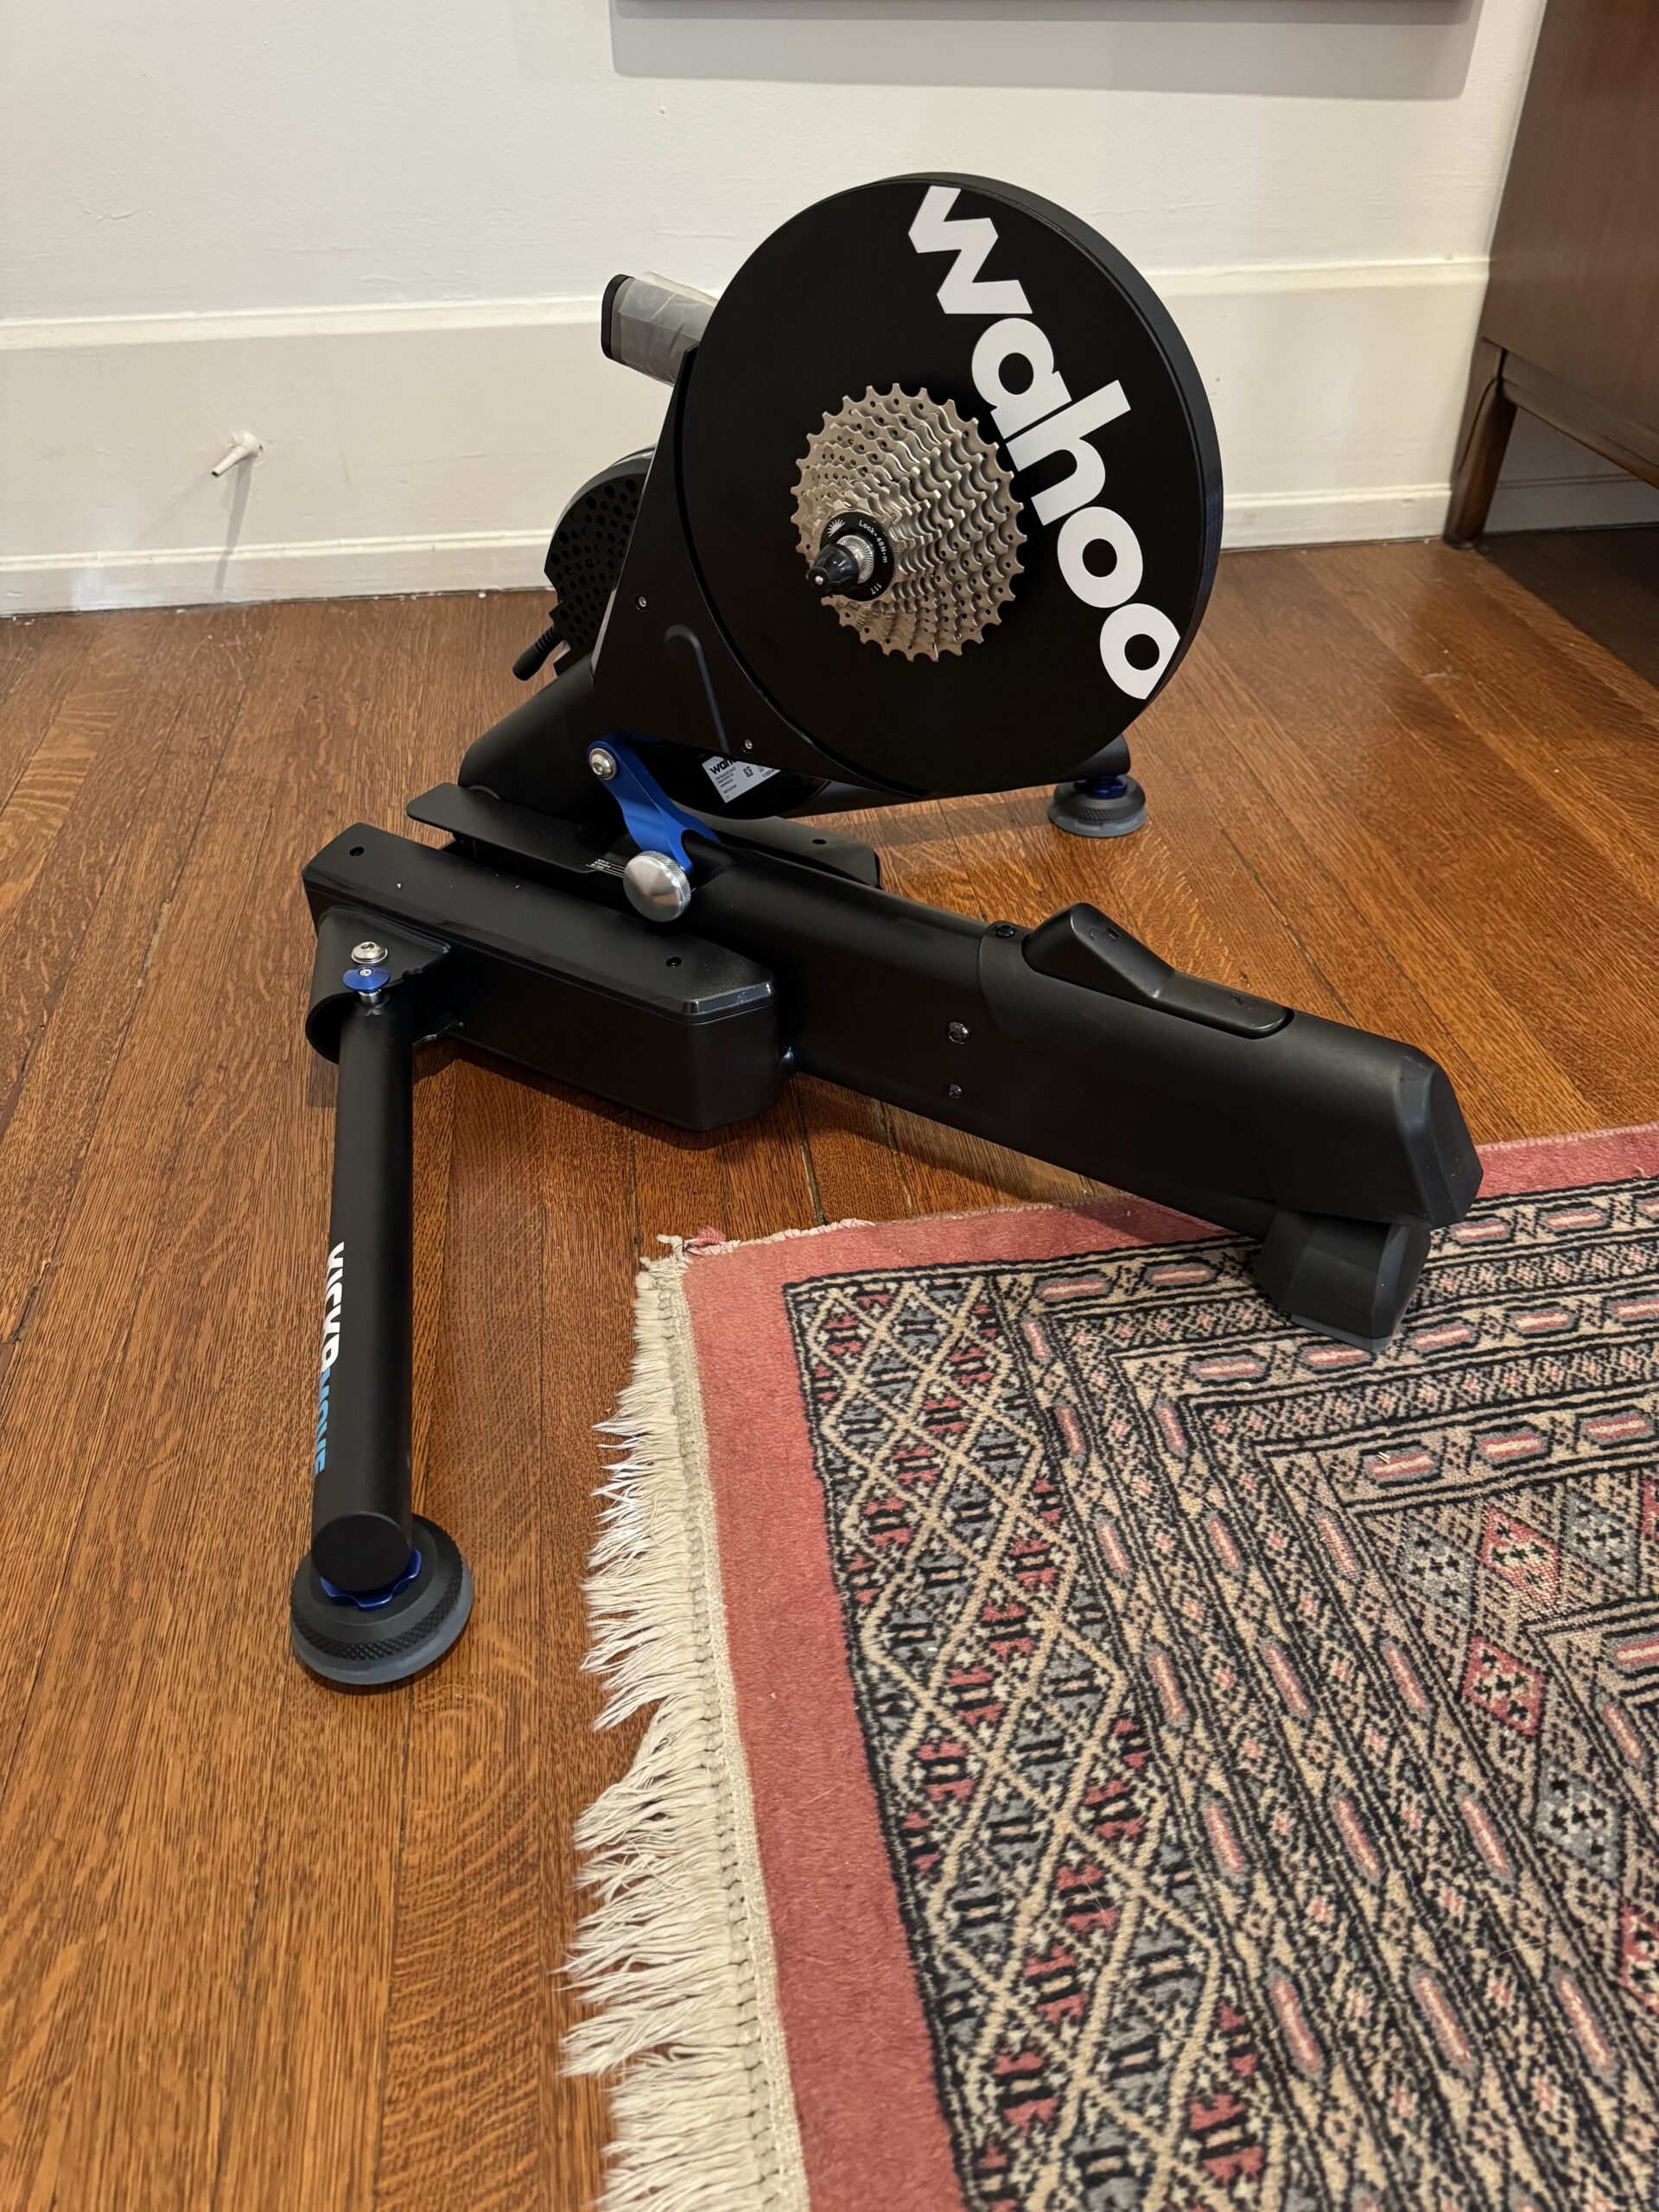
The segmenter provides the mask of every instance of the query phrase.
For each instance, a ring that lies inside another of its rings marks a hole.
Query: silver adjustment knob
[[[647,850],[632,855],[623,872],[626,892],[632,906],[647,919],[661,922],[674,921],[684,913],[691,898],[691,884],[684,869],[668,854]]]

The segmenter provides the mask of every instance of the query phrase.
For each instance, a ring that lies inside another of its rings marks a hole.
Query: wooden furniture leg
[[[1459,546],[1470,544],[1483,531],[1516,411],[1515,402],[1506,394],[1503,378],[1503,348],[1483,336],[1475,345],[1444,534],[1446,540]]]

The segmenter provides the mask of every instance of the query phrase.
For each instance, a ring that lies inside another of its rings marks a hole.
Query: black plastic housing
[[[601,834],[451,787],[416,803],[424,815],[467,830],[466,840],[441,851],[362,826],[334,842],[306,870],[307,892],[325,934],[372,918],[390,943],[443,947],[408,978],[421,1035],[441,1032],[686,1128],[705,1128],[764,1109],[792,1065],[1262,1239],[1259,1278],[1290,1311],[1332,1333],[1372,1343],[1388,1335],[1415,1281],[1431,1228],[1460,1217],[1478,1190],[1480,1166],[1445,1072],[1417,1049],[1180,975],[1093,909],[1074,908],[1033,931],[984,923],[881,893],[849,856],[860,849],[795,825],[750,826],[741,839],[689,837],[696,880],[689,926],[648,923],[627,909]],[[310,1020],[314,1041],[327,1051],[338,999],[324,963]]]
[[[772,976],[756,959],[687,931],[663,933],[634,913],[360,823],[330,842],[304,870],[305,890],[315,918],[342,908],[442,940],[448,949],[418,979],[420,1035],[454,1033],[471,1046],[686,1128],[706,1129],[762,1111],[774,1101],[786,1070]],[[321,965],[307,1029],[319,1049],[327,1053],[343,993]],[[610,874],[600,855],[592,872]]]

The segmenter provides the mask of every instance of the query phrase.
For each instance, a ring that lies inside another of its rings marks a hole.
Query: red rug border
[[[1084,1205],[1028,1207],[833,1227],[739,1245],[696,1239],[685,1280],[709,1451],[730,1659],[772,1928],[779,1996],[813,2212],[861,2212],[879,2196],[887,2212],[946,2212],[964,2203],[935,2085],[931,2047],[913,1980],[842,1645],[840,1616],[782,1287],[791,1281],[944,1261],[1025,1262],[1087,1251],[1211,1237],[1215,1228],[1138,1198],[1112,1198]],[[1659,1173],[1659,1123],[1483,1147],[1484,1198]],[[845,1829],[827,1853],[816,1831],[816,1808],[832,1796],[849,1808]],[[764,1613],[741,1599],[761,1584],[773,1595]]]

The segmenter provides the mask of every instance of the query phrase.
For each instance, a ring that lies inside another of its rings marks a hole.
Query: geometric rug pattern
[[[1438,1243],[1398,1339],[1377,1355],[1311,1337],[1267,1310],[1230,1238],[1011,1264],[932,1265],[814,1279],[785,1289],[863,1740],[963,2198],[979,2212],[1140,2212],[1140,2208],[1624,2212],[1659,2203],[1659,1183],[1625,1181],[1487,1203]]]

